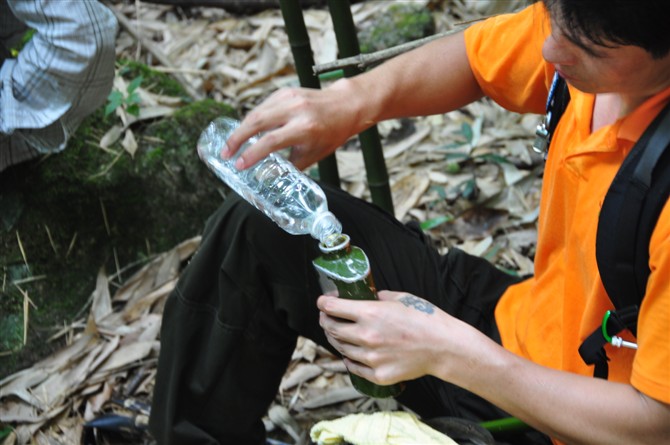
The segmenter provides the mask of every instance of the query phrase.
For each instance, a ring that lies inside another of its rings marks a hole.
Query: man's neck
[[[632,112],[648,99],[651,96],[643,95],[635,96],[623,95],[612,93],[602,93],[596,95],[592,120],[591,131],[594,132],[603,127],[614,123],[619,119],[624,117]]]
[[[609,93],[597,94],[596,96],[591,126],[591,132],[595,132],[601,128],[612,124],[622,116],[621,112],[623,103],[620,95]]]

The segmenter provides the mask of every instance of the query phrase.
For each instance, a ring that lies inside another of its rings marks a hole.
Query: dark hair
[[[542,0],[551,16],[561,27],[566,36],[575,42],[583,44],[588,42],[601,46],[609,47],[622,45],[631,45],[640,47],[649,52],[653,58],[661,58],[670,52],[670,32],[668,24],[670,17],[670,0]]]

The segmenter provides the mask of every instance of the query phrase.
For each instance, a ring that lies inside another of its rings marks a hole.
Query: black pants
[[[266,217],[236,196],[231,196],[206,224],[201,246],[185,270],[165,306],[161,336],[161,348],[149,430],[160,445],[195,444],[257,445],[263,443],[265,432],[261,419],[275,396],[300,334],[332,350],[319,325],[315,302],[320,293],[317,276],[310,261],[319,255],[317,243],[312,237],[287,234]],[[408,292],[427,299],[446,311],[474,326],[496,341],[500,341],[493,315],[495,305],[504,290],[517,279],[498,270],[486,261],[454,249],[444,256],[440,256],[429,240],[419,229],[406,226],[378,208],[341,191],[326,188],[329,207],[343,224],[343,232],[369,256],[376,288]],[[409,383],[398,400],[425,418],[448,416],[480,421],[508,415],[471,393],[432,377],[425,377]]]

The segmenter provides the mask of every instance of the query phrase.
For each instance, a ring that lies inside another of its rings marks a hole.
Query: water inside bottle
[[[303,234],[310,233],[319,240],[332,233],[338,233],[342,230],[340,223],[328,210],[325,195],[319,185],[297,169],[288,161],[274,153],[247,169],[239,171],[234,166],[235,159],[249,146],[255,142],[256,138],[248,140],[235,156],[228,160],[222,159],[220,153],[230,134],[240,124],[233,119],[216,119],[205,131],[198,142],[198,153],[214,173],[245,199],[264,213],[290,234]]]

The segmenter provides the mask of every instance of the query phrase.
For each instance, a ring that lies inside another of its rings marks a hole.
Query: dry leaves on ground
[[[442,250],[455,245],[520,274],[531,273],[542,161],[527,149],[538,117],[512,114],[485,100],[445,115],[390,121],[379,124],[397,217],[404,221],[414,219],[424,224]],[[125,423],[124,430],[141,430],[146,424],[159,345],[158,335],[163,303],[179,276],[179,265],[195,251],[199,241],[196,237],[155,258],[112,295],[106,274],[101,270],[88,315],[56,334],[69,340],[59,353],[0,381],[0,421],[16,428],[6,443],[69,444],[80,443],[86,422],[97,422],[90,443],[115,443],[103,435],[105,424]],[[127,25],[118,38],[118,56],[141,59],[156,69],[176,75],[198,98],[206,96],[233,104],[243,114],[278,87],[298,84],[280,13],[274,9],[250,16],[235,17],[216,7],[183,9],[134,1],[111,5]],[[317,421],[356,412],[398,408],[394,401],[366,399],[352,389],[341,361],[311,341],[301,338],[274,404],[265,419],[268,430],[281,430],[284,439],[305,445],[307,429]],[[118,139],[132,156],[136,146],[132,129],[133,120],[165,116],[183,104],[171,98],[152,95],[140,87],[140,116],[134,117],[117,108],[123,126],[112,128],[99,144],[103,150]],[[435,13],[439,33],[504,7],[516,7],[515,2],[429,2],[443,5]],[[317,65],[337,59],[337,47],[329,14],[323,10],[306,10],[305,17]],[[343,187],[353,195],[369,199],[361,153],[355,140],[339,151],[337,158]],[[362,27],[392,2],[365,2],[352,6],[355,22]],[[151,439],[141,432],[128,435],[120,443],[146,443]],[[127,88],[118,76],[117,89]]]

